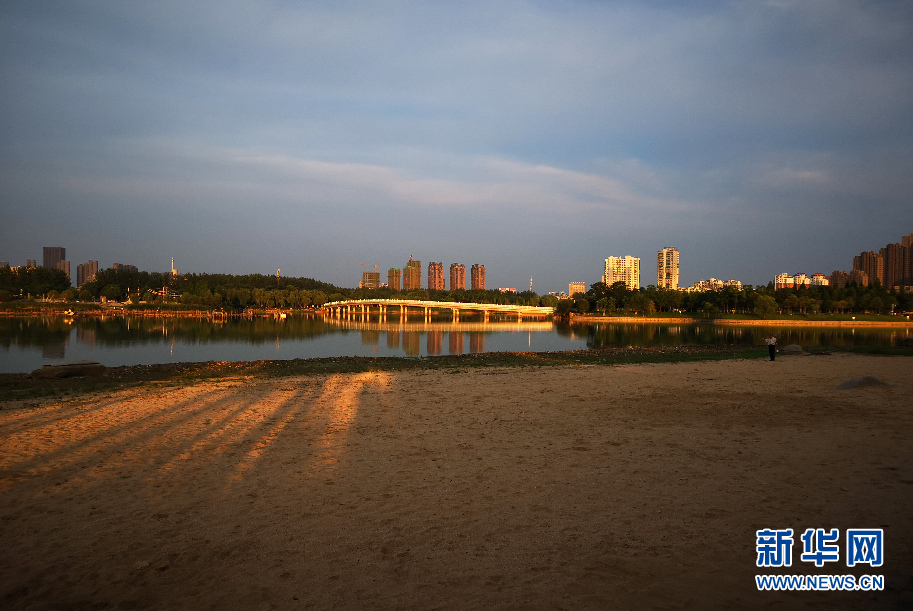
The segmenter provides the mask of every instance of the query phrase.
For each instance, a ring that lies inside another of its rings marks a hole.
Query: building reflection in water
[[[366,345],[377,346],[380,340],[380,330],[361,330],[361,340],[362,344]]]
[[[418,331],[408,331],[404,330],[402,334],[403,348],[405,352],[408,356],[419,356],[421,352],[420,347],[421,333]]]
[[[63,359],[65,356],[66,347],[68,343],[68,337],[61,340],[56,341],[42,345],[42,355],[44,359]]]
[[[470,332],[469,335],[470,353],[481,353],[485,351],[485,334],[481,332]]]
[[[427,333],[427,355],[440,355],[443,350],[443,342],[444,332],[440,330],[429,330]]]
[[[410,357],[416,357],[421,355],[436,356],[447,352],[453,355],[486,352],[486,335],[507,331],[511,333],[527,332],[530,345],[533,332],[553,332],[555,327],[552,322],[535,321],[509,322],[470,322],[435,323],[366,321],[338,321],[334,320],[332,326],[340,328],[358,331],[363,344],[373,346],[377,349],[384,335],[387,349],[399,351]]]
[[[397,330],[390,330],[386,332],[386,339],[387,347],[391,349],[398,348],[400,347],[400,332]]]
[[[449,354],[462,354],[464,347],[464,333],[460,332],[450,332],[448,335],[448,344]]]
[[[93,328],[87,328],[81,325],[77,327],[76,334],[78,344],[95,347],[96,343],[96,330]]]

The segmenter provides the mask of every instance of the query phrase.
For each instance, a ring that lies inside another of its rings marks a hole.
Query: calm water
[[[764,345],[763,338],[774,332],[782,346],[793,342],[805,346],[899,345],[913,333],[906,329],[839,329],[778,327],[730,327],[706,325],[648,324],[597,324],[571,326],[546,322],[441,322],[375,323],[324,321],[319,318],[292,316],[286,319],[234,319],[222,323],[187,319],[112,318],[108,319],[32,318],[0,318],[0,373],[28,372],[47,364],[78,360],[93,360],[108,366],[179,362],[307,358],[341,356],[421,356],[503,351],[546,351],[623,346],[664,346],[708,344]]]

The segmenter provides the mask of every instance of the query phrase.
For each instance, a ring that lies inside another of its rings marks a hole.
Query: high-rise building
[[[605,272],[603,278],[603,282],[610,287],[617,282],[624,282],[626,287],[630,290],[634,290],[640,288],[640,259],[629,256],[623,257],[610,257],[605,260]]]
[[[98,270],[98,262],[91,260],[77,266],[77,287],[80,287],[87,283],[94,281]]]
[[[361,288],[374,289],[379,288],[380,284],[380,272],[363,272],[363,276],[361,284]]]
[[[421,265],[420,261],[414,261],[411,254],[410,259],[403,271],[403,290],[412,290],[421,289]]]
[[[388,271],[388,288],[399,291],[401,288],[401,270],[398,268],[389,268]]]
[[[465,265],[458,263],[453,263],[450,267],[450,290],[465,290],[466,285],[465,280]]]
[[[583,282],[570,282],[569,285],[568,296],[572,297],[578,293],[586,293],[586,284]]]
[[[56,268],[57,269],[64,272],[68,280],[70,279],[70,262],[66,260],[62,260],[57,263]]]
[[[669,247],[665,247],[658,252],[657,279],[656,287],[668,289],[679,289],[679,253],[676,248]]]
[[[27,259],[26,267],[29,268],[33,268],[37,267],[37,263],[36,261],[31,259]]]
[[[901,243],[904,248],[903,261],[903,277],[902,284],[906,287],[913,286],[913,233],[912,233],[902,238]]]
[[[905,277],[905,251],[910,247],[905,247],[900,243],[892,243],[881,249],[879,255],[884,259],[884,286],[889,289],[893,287],[902,285]]]
[[[428,290],[445,290],[445,285],[443,268],[443,264],[439,262],[430,262],[428,268]]]
[[[61,261],[66,259],[65,252],[65,248],[61,247],[43,247],[43,267],[51,269],[58,269],[58,263]]]
[[[486,290],[486,270],[484,266],[485,265],[475,264],[471,267],[471,290]]]
[[[866,286],[875,284],[876,279],[880,284],[884,285],[884,257],[878,253],[873,251],[863,252],[858,256],[854,257],[853,264],[853,270],[864,272],[867,278],[867,282]]]

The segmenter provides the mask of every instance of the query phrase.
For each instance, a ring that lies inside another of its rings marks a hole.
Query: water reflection
[[[798,344],[805,347],[832,346],[901,346],[906,338],[913,336],[908,328],[870,328],[770,326],[716,325],[710,324],[684,325],[670,324],[626,324],[596,323],[557,331],[572,335],[586,332],[586,346],[593,348],[628,346],[665,346],[715,344],[758,346],[765,344],[764,338],[772,334],[777,337],[779,345]]]
[[[763,338],[772,333],[778,337],[780,345],[795,343],[805,346],[898,346],[913,335],[910,328],[869,328],[746,326],[702,324],[597,323],[581,325],[528,321],[491,322],[355,321],[325,320],[312,316],[292,316],[282,320],[271,318],[234,318],[218,321],[189,318],[140,318],[120,317],[98,318],[26,317],[0,318],[0,372],[27,372],[53,361],[89,359],[109,366],[187,361],[276,359],[348,356],[411,356],[476,353],[491,351],[546,351],[625,346],[665,346],[711,344],[764,346]]]

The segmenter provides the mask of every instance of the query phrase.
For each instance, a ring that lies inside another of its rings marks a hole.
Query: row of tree
[[[765,287],[746,286],[741,289],[726,287],[718,291],[692,292],[666,289],[652,285],[631,291],[620,281],[611,286],[601,283],[593,284],[585,294],[576,294],[570,304],[561,304],[559,311],[595,312],[606,314],[621,312],[633,313],[676,312],[698,313],[708,316],[737,313],[744,314],[757,314],[765,318],[775,314],[860,313],[890,314],[913,311],[913,293],[886,289],[879,284],[867,287],[851,284],[845,287],[818,286],[798,289],[775,289],[772,284]]]
[[[70,288],[70,281],[65,271],[41,267],[18,267],[15,271],[9,265],[0,267],[0,301],[8,301],[15,298],[21,298],[42,297],[52,292],[61,292]]]
[[[561,315],[572,312],[609,314],[622,313],[645,314],[676,311],[712,316],[731,313],[756,314],[766,317],[779,313],[897,313],[913,311],[913,293],[886,289],[878,284],[866,287],[851,284],[845,287],[818,286],[799,289],[774,289],[773,285],[756,288],[748,285],[741,289],[726,287],[720,290],[698,293],[664,289],[653,286],[630,290],[621,281],[610,286],[600,282],[592,285],[588,291],[563,300],[550,295],[540,296],[531,291],[515,293],[492,290],[437,290],[349,289],[308,278],[282,278],[264,275],[192,274],[172,275],[167,273],[106,269],[98,272],[94,280],[75,290],[64,272],[41,267],[12,269],[0,267],[0,300],[42,296],[54,299],[92,301],[101,299],[159,304],[177,303],[211,308],[242,309],[251,307],[270,308],[299,308],[318,307],[330,301],[365,298],[411,299],[556,307]]]

